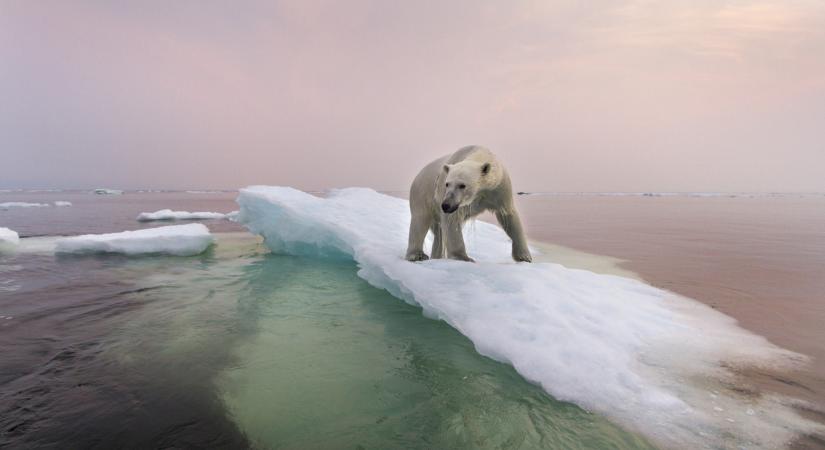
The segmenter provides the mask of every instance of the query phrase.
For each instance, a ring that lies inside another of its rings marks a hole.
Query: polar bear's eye
[[[464,184],[460,184],[458,185],[459,189],[465,189],[466,187],[466,185]]]
[[[448,184],[447,182],[445,186],[447,187],[451,186],[450,185],[449,181]]]

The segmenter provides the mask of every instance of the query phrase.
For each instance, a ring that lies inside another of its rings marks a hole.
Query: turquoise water
[[[218,245],[208,256],[197,258],[154,258],[134,261],[117,270],[146,274],[138,282],[142,290],[134,295],[155,306],[146,308],[118,333],[117,344],[109,347],[109,356],[129,371],[160,364],[184,380],[189,375],[210,377],[212,389],[230,419],[256,448],[651,448],[643,439],[571,404],[554,400],[538,387],[523,380],[511,367],[478,355],[470,341],[444,323],[423,317],[421,311],[367,284],[356,275],[357,268],[353,262],[312,259],[269,254],[255,238],[222,234]]]

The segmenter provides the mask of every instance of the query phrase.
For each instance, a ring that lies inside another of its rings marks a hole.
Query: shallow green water
[[[512,368],[476,354],[471,342],[444,323],[423,317],[419,310],[358,279],[353,262],[301,258],[269,254],[251,238],[225,237],[208,257],[185,259],[159,258],[137,262],[120,270],[147,274],[139,280],[145,289],[133,295],[152,304],[120,331],[118,343],[110,348],[111,357],[126,368],[142,370],[155,365],[165,376],[198,385],[207,382],[229,417],[255,448],[650,448],[644,440],[572,404],[556,401],[539,388],[523,380]]]

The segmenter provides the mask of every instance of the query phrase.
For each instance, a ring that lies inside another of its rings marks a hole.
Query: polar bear
[[[466,253],[462,232],[464,222],[487,210],[492,211],[512,242],[512,256],[515,261],[532,262],[531,256],[519,217],[514,204],[510,178],[506,170],[490,150],[477,146],[468,146],[432,162],[423,168],[413,181],[410,192],[411,222],[406,260],[417,261],[429,259],[422,249],[428,229],[433,231],[434,239],[431,255],[433,259],[445,257],[467,261],[474,261]]]

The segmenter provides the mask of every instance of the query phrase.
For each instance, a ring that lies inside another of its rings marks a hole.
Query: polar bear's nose
[[[454,212],[456,208],[452,208],[447,202],[441,204],[441,208],[443,212],[448,213]]]

